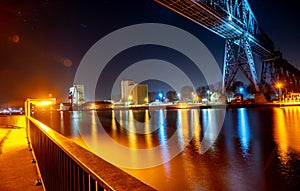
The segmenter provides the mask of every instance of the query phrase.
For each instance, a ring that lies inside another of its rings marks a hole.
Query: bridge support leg
[[[278,93],[275,87],[277,80],[276,70],[275,65],[275,60],[274,58],[270,58],[268,59],[264,59],[262,63],[261,81],[260,82],[263,88],[268,87],[266,88],[271,88],[273,93]]]
[[[238,70],[241,70],[246,77],[254,87],[257,92],[259,91],[257,76],[252,52],[251,47],[246,36],[247,35],[243,35],[238,39],[226,39],[225,50],[223,70],[223,83],[222,92],[224,95],[226,91],[230,86],[235,77],[236,73],[237,75]]]

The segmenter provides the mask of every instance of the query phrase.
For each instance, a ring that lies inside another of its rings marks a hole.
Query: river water
[[[33,116],[62,134],[94,152],[109,162],[117,165],[125,171],[158,190],[300,190],[300,107],[264,107],[260,108],[242,108],[222,110],[218,109],[181,109],[167,110],[163,109],[157,110],[119,110],[98,112],[94,111],[52,112],[35,112]],[[224,123],[219,127],[213,121],[220,118],[225,113]],[[203,149],[204,144],[208,145],[207,149]]]

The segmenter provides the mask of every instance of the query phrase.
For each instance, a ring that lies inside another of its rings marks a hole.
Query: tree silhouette
[[[168,91],[166,94],[166,98],[171,102],[178,101],[179,99],[177,94],[176,91]]]

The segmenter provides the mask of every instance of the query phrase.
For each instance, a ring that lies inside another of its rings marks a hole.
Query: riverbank
[[[123,106],[113,107],[114,110],[126,110],[130,109],[135,110],[148,110],[171,109],[205,109],[214,108],[214,109],[218,108],[222,109],[239,108],[244,108],[265,107],[279,107],[296,106],[300,106],[300,102],[280,102],[282,103],[276,102],[269,102],[267,103],[259,103],[239,104],[197,104],[199,103],[193,104],[185,104],[187,103],[182,104],[178,104],[174,105],[170,104],[152,105],[135,105]]]

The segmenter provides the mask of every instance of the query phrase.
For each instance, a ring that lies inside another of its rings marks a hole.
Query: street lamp
[[[243,93],[244,90],[243,87],[240,87],[239,90],[240,93]]]
[[[206,91],[207,95],[207,99],[209,99],[210,91],[211,90],[208,90]]]
[[[159,100],[162,101],[163,95],[164,94],[160,93],[157,95],[159,96]]]
[[[132,102],[133,96],[131,95],[129,95],[128,100],[128,104],[129,106]]]
[[[279,102],[281,101],[281,90],[282,84],[281,83],[277,83],[276,86],[278,88],[278,92]]]
[[[210,101],[210,96],[212,92],[209,90],[206,91],[207,97],[207,105]]]
[[[192,100],[194,103],[195,93],[193,92],[191,92],[192,96]]]

